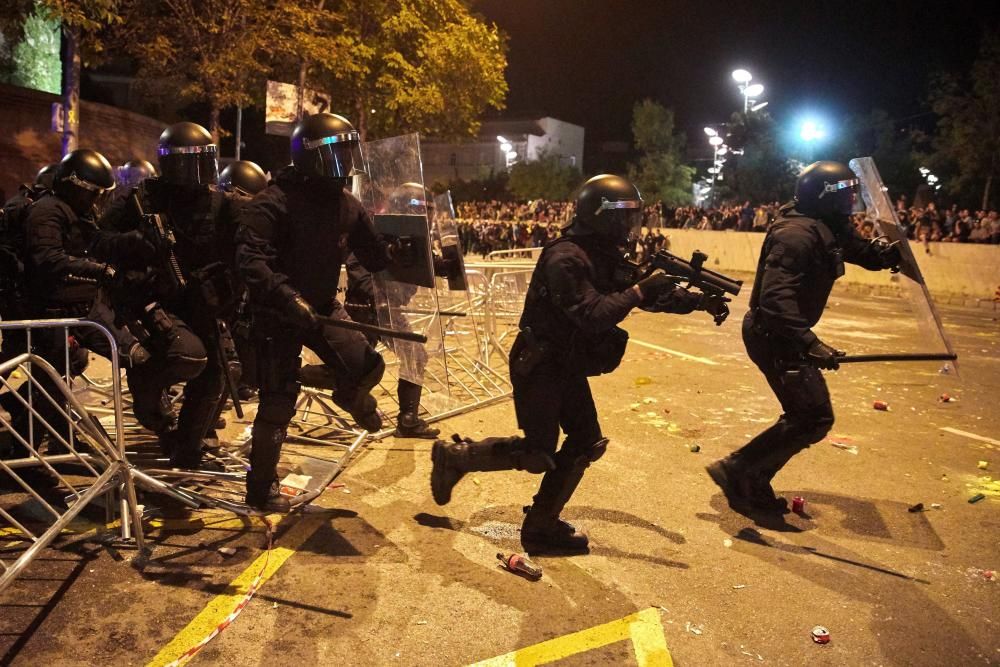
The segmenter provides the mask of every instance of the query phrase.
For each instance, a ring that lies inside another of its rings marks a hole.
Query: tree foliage
[[[517,199],[525,200],[544,199],[556,201],[567,200],[575,187],[577,187],[581,179],[581,172],[575,167],[564,163],[559,155],[541,154],[536,160],[517,163],[510,169],[509,188]]]
[[[65,28],[78,34],[84,63],[89,65],[99,61],[106,50],[108,28],[122,24],[123,18],[121,11],[122,0],[4,0],[4,10],[0,14],[0,32],[8,42],[17,43],[24,37],[26,28],[30,26],[31,17],[58,22]]]
[[[342,113],[348,115],[363,135],[386,136],[408,132],[418,132],[448,139],[472,136],[478,131],[480,115],[489,108],[502,109],[506,96],[506,41],[496,26],[485,23],[472,15],[462,0],[335,0],[332,5],[343,18],[343,39],[351,43],[349,69],[325,59],[316,60],[312,76],[318,88],[331,92],[334,98],[343,101]]]
[[[766,111],[734,113],[727,127],[727,143],[730,149],[722,171],[721,188],[729,198],[741,201],[761,202],[782,201],[791,197],[794,187],[795,175],[790,161],[779,145],[777,127],[772,117]]]
[[[968,76],[942,74],[933,78],[930,99],[931,107],[939,118],[929,157],[934,172],[944,175],[944,185],[953,195],[968,196],[974,192],[981,193],[980,203],[984,209],[997,200],[995,193],[995,183],[1000,174],[1000,32],[984,33],[978,56]]]
[[[335,13],[289,0],[130,0],[125,25],[118,35],[128,54],[135,58],[139,67],[137,75],[149,95],[175,97],[185,102],[205,102],[211,111],[210,130],[217,141],[221,132],[219,111],[230,106],[246,106],[262,99],[266,80],[276,68],[303,59],[325,59],[340,62],[347,44],[338,33],[339,19]]]
[[[902,194],[912,196],[922,181],[914,155],[913,134],[907,127],[900,128],[887,112],[881,109],[873,109],[870,113],[853,115],[848,118],[839,134],[841,138],[827,159],[835,159],[846,163],[852,158],[868,156],[873,158],[893,199]]]
[[[675,131],[674,113],[657,102],[648,99],[636,104],[633,109],[632,129],[635,146],[642,154],[637,165],[630,165],[629,175],[647,201],[661,201],[670,207],[690,203],[692,196],[692,181],[694,169],[682,163],[686,139],[684,135]]]

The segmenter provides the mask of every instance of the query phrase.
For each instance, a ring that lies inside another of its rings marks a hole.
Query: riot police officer
[[[516,469],[545,475],[521,526],[521,543],[531,553],[585,553],[588,549],[588,537],[560,518],[560,513],[580,483],[587,468],[604,455],[608,442],[601,429],[587,377],[611,372],[620,364],[629,335],[617,326],[636,306],[663,312],[687,313],[699,308],[715,308],[699,293],[687,291],[659,272],[636,282],[637,268],[626,259],[634,251],[642,218],[642,199],[632,182],[616,175],[599,175],[585,182],[577,197],[575,214],[563,237],[546,244],[532,275],[517,335],[510,353],[510,371],[516,415],[525,437],[491,438],[478,442],[457,439],[455,443],[436,442],[432,451],[432,493],[437,504],[449,503],[453,487],[466,472]],[[560,428],[567,435],[557,452]]]
[[[259,165],[251,161],[243,160],[238,160],[229,163],[219,174],[219,187],[228,192],[240,192],[251,197],[266,188],[269,182],[266,175]]]
[[[818,323],[835,281],[844,274],[844,261],[872,270],[896,267],[900,260],[899,248],[876,240],[871,243],[861,238],[851,222],[859,181],[845,164],[821,160],[807,167],[798,178],[794,201],[782,207],[764,239],[748,311],[743,321],[743,336],[748,355],[764,375],[784,410],[777,422],[734,453],[707,466],[707,472],[724,493],[731,508],[741,513],[787,511],[787,502],[776,495],[770,481],[794,455],[825,437],[835,421],[828,388],[820,370],[836,370],[842,352],[821,341],[811,329]]]
[[[160,176],[144,178],[106,219],[106,224],[121,230],[141,230],[156,248],[155,262],[136,262],[126,259],[117,265],[139,283],[117,291],[116,307],[149,339],[154,359],[130,378],[137,419],[160,436],[160,445],[175,467],[194,468],[201,466],[203,441],[209,428],[214,424],[216,409],[223,390],[224,366],[219,321],[234,308],[235,298],[231,253],[234,224],[230,197],[217,187],[217,147],[205,128],[195,123],[183,122],[169,126],[160,136],[157,150]],[[174,427],[172,410],[164,398],[170,386],[186,381],[183,402]]]
[[[133,159],[126,162],[116,169],[115,176],[117,185],[116,192],[120,193],[120,196],[127,196],[130,192],[132,188],[136,187],[143,181],[148,178],[157,177],[156,168],[149,161],[142,159]]]
[[[282,170],[270,186],[241,208],[237,236],[237,263],[250,292],[253,317],[252,333],[258,348],[260,403],[253,427],[250,473],[247,478],[247,503],[256,508],[282,510],[289,506],[279,493],[275,471],[287,426],[293,416],[299,387],[300,351],[304,344],[317,353],[334,377],[333,402],[350,413],[360,426],[371,432],[381,429],[381,421],[371,389],[381,380],[385,363],[360,333],[325,325],[320,318],[347,319],[342,306],[335,298],[341,265],[351,251],[366,269],[375,273],[389,264],[392,251],[387,240],[376,234],[371,220],[359,201],[344,189],[350,178],[364,171],[358,133],[344,117],[322,112],[305,118],[298,123],[291,138],[292,165]]]
[[[137,367],[149,359],[149,353],[130,332],[116,327],[113,315],[105,308],[99,309],[95,303],[100,285],[110,283],[116,272],[104,258],[123,256],[141,256],[152,250],[140,234],[114,234],[99,229],[94,219],[115,187],[112,168],[102,154],[88,149],[78,149],[65,156],[56,169],[51,194],[45,194],[29,208],[25,227],[25,284],[29,316],[38,318],[87,317],[98,321],[110,330],[126,363]],[[80,327],[70,331],[78,346],[72,349],[70,374],[78,374],[86,367],[88,349],[108,358],[112,350],[103,334],[93,328]],[[39,331],[36,351],[57,368],[62,368],[67,340],[61,329]],[[52,422],[56,415],[49,401],[41,401],[39,411]],[[46,374],[39,374],[41,383],[52,396],[58,396]]]

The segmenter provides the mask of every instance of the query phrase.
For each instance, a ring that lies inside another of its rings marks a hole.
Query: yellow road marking
[[[244,597],[266,561],[268,566],[261,576],[261,586],[273,576],[283,565],[315,532],[324,522],[319,517],[298,518],[296,523],[280,538],[282,544],[276,545],[269,553],[263,553],[230,583],[229,587],[233,592],[217,596],[148,663],[148,667],[157,667],[167,665],[174,661],[209,634],[228,616]]]
[[[546,664],[624,640],[631,640],[639,667],[673,667],[673,662],[666,644],[659,613],[655,608],[650,608],[608,623],[560,637],[473,664],[469,667],[527,667]]]
[[[681,358],[696,362],[715,366],[720,364],[710,359],[691,355],[678,351],[656,345],[632,338],[628,341],[634,344],[652,349]]]

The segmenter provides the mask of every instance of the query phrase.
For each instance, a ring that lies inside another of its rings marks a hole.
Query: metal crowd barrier
[[[86,508],[104,498],[105,522],[110,526],[117,517],[121,540],[136,544],[140,561],[147,555],[131,467],[126,458],[123,430],[117,427],[123,420],[117,347],[109,331],[95,322],[73,319],[0,322],[0,331],[24,330],[26,351],[0,364],[0,393],[6,409],[0,415],[0,435],[7,440],[7,456],[0,456],[0,593],[12,583],[44,550],[73,529],[73,523]],[[113,437],[74,391],[69,336],[82,329],[93,329],[103,335],[111,352]],[[39,337],[47,334],[59,342],[61,335],[63,373],[33,351]]]

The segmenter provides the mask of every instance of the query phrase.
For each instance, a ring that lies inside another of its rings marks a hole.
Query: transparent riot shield
[[[898,242],[902,258],[900,265],[900,282],[905,296],[915,315],[922,344],[939,348],[928,352],[942,351],[954,355],[954,349],[943,327],[938,312],[927,288],[905,233],[898,220],[878,170],[872,157],[853,158],[848,165],[859,178],[861,194],[867,216],[872,222],[877,233],[888,238],[889,242]],[[956,360],[951,363],[956,374],[959,368]]]
[[[449,291],[458,292],[466,292],[468,288],[464,263],[464,258],[450,191],[447,191],[433,198],[433,205],[430,211],[435,246],[439,251],[440,256],[448,263],[449,269],[446,277]]]
[[[376,315],[380,326],[421,333],[428,339],[426,344],[390,339],[382,342],[397,356],[395,370],[398,378],[428,388],[422,403],[434,400],[428,393],[447,394],[447,365],[444,356],[444,335],[434,282],[428,209],[424,187],[418,134],[411,134],[364,143],[363,147],[368,169],[367,177],[360,179],[360,196],[378,232],[405,240],[406,250],[388,269],[373,276],[373,287]]]

